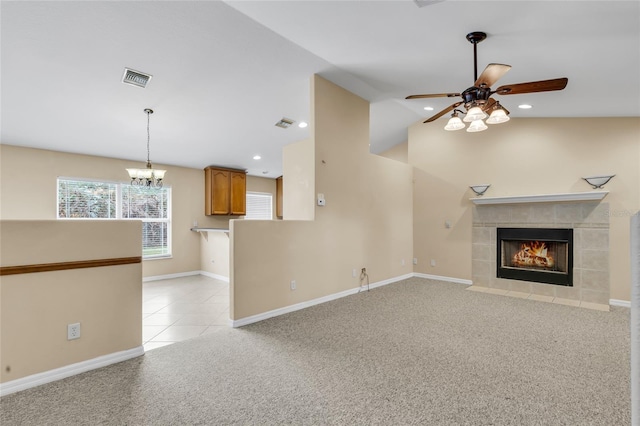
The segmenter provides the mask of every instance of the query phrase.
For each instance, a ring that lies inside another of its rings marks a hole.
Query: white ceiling
[[[498,97],[515,117],[640,116],[640,1],[444,1],[420,8],[411,0],[379,1],[101,1],[1,1],[1,143],[134,160],[143,163],[146,158],[146,107],[156,110],[151,117],[151,160],[155,163],[200,168],[212,165],[246,168],[252,175],[275,177],[281,175],[282,146],[307,138],[310,130],[295,126],[285,130],[273,125],[282,117],[309,122],[309,78],[316,73],[371,101],[371,151],[380,152],[407,139],[407,127],[450,105],[453,99],[403,100],[408,94],[460,92],[473,84],[473,47],[464,37],[470,31],[484,31],[490,36],[478,46],[478,73],[491,61],[513,66],[498,85],[566,77],[570,80],[564,91]],[[125,66],[154,75],[146,90],[120,82]],[[535,107],[525,112],[516,108],[519,103],[530,103]],[[445,126],[445,117],[426,125]],[[436,108],[431,113],[423,110],[426,105]]]

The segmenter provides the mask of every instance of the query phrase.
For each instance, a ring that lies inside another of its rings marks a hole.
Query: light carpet
[[[608,425],[630,425],[630,365],[629,309],[612,307],[611,313],[467,291],[464,285],[414,278],[237,329],[223,328],[214,333],[150,351],[141,357],[8,396],[1,399],[1,425],[234,425]]]

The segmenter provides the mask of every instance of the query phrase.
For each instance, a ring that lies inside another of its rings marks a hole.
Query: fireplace
[[[497,277],[566,286],[573,286],[573,229],[523,228],[497,228]]]

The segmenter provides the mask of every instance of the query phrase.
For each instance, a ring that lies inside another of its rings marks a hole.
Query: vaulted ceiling
[[[146,160],[146,107],[156,110],[151,117],[151,160],[155,163],[200,168],[211,165],[245,168],[252,175],[274,177],[281,175],[283,146],[309,137],[309,129],[294,125],[310,119],[309,77],[316,73],[371,101],[371,152],[380,152],[407,140],[407,127],[452,104],[452,99],[404,100],[409,94],[459,92],[473,84],[473,47],[464,37],[471,31],[485,31],[489,37],[478,45],[478,71],[491,62],[513,65],[499,85],[566,77],[570,80],[564,91],[499,97],[514,117],[640,117],[640,3],[636,1],[444,1],[421,7],[411,0],[379,1],[65,1],[1,1],[1,143],[142,161]],[[125,66],[154,76],[145,89],[121,83]],[[287,130],[274,126],[283,116],[297,121]],[[516,107],[523,102],[534,106],[527,112]],[[446,118],[425,125],[444,127]]]

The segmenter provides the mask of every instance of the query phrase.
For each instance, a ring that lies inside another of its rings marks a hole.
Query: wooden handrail
[[[114,258],[63,262],[57,262],[51,263],[0,267],[0,276],[9,275],[56,271],[87,268],[122,265],[140,263],[142,262],[142,256],[138,256],[134,257]]]

